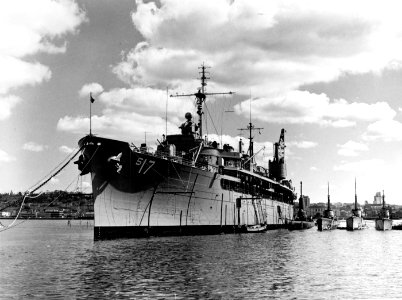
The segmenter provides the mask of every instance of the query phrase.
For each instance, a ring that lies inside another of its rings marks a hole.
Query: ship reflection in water
[[[207,236],[157,237],[151,238],[92,241],[93,227],[74,224],[70,227],[63,221],[36,221],[26,222],[19,226],[0,234],[0,293],[4,299],[43,299],[47,298],[96,299],[310,299],[349,299],[354,298],[369,299],[399,298],[402,290],[399,280],[402,275],[402,232],[393,230],[384,232],[375,230],[374,221],[366,221],[370,224],[367,230],[352,232],[337,230],[320,232],[316,230],[290,231],[283,229],[269,231],[259,234],[238,234]]]

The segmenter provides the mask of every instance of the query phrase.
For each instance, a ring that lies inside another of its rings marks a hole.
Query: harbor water
[[[100,241],[93,241],[93,221],[73,220],[69,225],[66,220],[28,220],[13,228],[0,232],[0,299],[227,299],[377,299],[402,298],[402,231],[375,231],[373,222],[369,223],[369,229],[352,232],[341,230],[318,232],[316,228],[303,231],[274,230],[263,233],[206,236],[162,237]]]

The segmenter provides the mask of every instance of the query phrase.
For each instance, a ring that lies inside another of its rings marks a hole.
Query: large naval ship
[[[215,141],[208,141],[203,135],[203,105],[209,95],[223,94],[224,93],[206,93],[207,78],[204,64],[200,68],[201,86],[196,93],[182,96],[195,96],[198,122],[193,122],[191,113],[185,113],[186,120],[180,127],[181,133],[162,137],[156,151],[150,152],[144,143],[138,148],[131,143],[95,136],[90,133],[79,141],[82,153],[76,163],[82,175],[91,173],[94,201],[94,239],[103,239],[172,235],[190,235],[247,232],[258,232],[286,226],[293,217],[293,202],[296,198],[292,182],[286,178],[285,151],[285,129],[281,130],[279,141],[274,144],[274,154],[267,167],[257,165],[253,145],[253,131],[258,129],[250,122],[246,128],[249,134],[249,148],[245,154],[240,140],[238,152],[229,144],[220,145]]]

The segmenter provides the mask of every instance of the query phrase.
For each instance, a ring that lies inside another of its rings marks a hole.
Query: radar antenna
[[[207,81],[211,78],[206,76],[210,74],[205,70],[210,67],[205,66],[204,63],[197,69],[202,69],[199,73],[201,77],[199,78],[201,81],[201,88],[199,88],[197,92],[193,94],[182,94],[170,95],[170,97],[178,97],[195,96],[196,98],[197,113],[199,117],[198,125],[199,135],[202,139],[202,121],[203,109],[203,105],[206,100],[207,96],[212,95],[217,95],[234,94],[234,92],[227,92],[207,93],[206,91]]]

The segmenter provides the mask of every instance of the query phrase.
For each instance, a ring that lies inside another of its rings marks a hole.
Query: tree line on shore
[[[64,217],[74,218],[81,217],[88,217],[93,216],[93,197],[92,193],[73,192],[61,191],[56,190],[54,191],[48,191],[40,193],[31,194],[24,199],[25,195],[20,192],[18,193],[12,193],[14,192],[0,194],[0,217],[12,217],[17,215],[20,208],[21,208],[20,216],[33,218],[36,217],[51,217],[49,218]],[[23,207],[21,206],[24,201]]]

